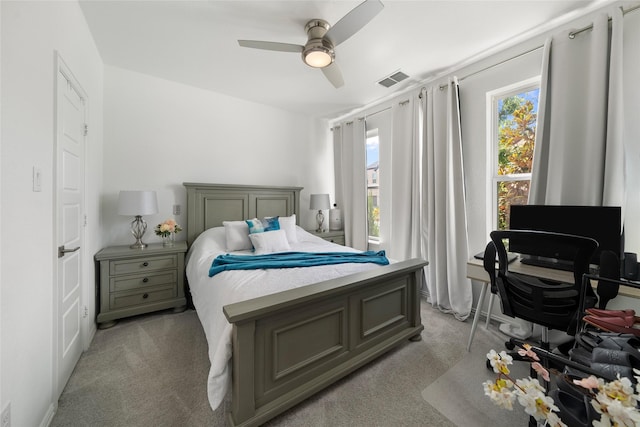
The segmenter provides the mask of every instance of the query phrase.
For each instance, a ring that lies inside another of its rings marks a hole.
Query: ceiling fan
[[[312,19],[306,24],[305,28],[308,38],[306,45],[250,40],[238,40],[239,45],[243,47],[275,51],[301,53],[303,61],[308,65],[315,68],[320,68],[327,79],[337,88],[343,86],[344,82],[341,71],[335,61],[335,47],[349,38],[361,29],[385,7],[380,0],[365,0],[341,19],[333,26],[323,19]]]

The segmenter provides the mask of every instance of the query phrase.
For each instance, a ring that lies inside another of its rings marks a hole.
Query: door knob
[[[70,253],[78,251],[80,248],[79,246],[75,248],[71,249],[65,249],[64,245],[58,247],[58,258],[64,257],[66,253]]]

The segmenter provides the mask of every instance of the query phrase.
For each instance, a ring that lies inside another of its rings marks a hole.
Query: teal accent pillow
[[[249,228],[249,234],[260,233],[268,231],[280,230],[280,226],[279,222],[278,217],[272,217],[268,218],[265,218],[261,220],[256,218],[257,219],[245,220]]]

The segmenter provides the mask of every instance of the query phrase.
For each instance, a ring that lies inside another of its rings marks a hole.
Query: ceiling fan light
[[[326,47],[321,45],[320,46],[316,46],[303,52],[303,59],[306,64],[312,67],[317,68],[323,68],[331,64],[335,57],[332,49]]]
[[[332,60],[331,56],[327,52],[317,51],[313,51],[308,53],[307,53],[304,59],[306,64],[312,67],[317,68],[322,68],[327,66],[331,64]]]

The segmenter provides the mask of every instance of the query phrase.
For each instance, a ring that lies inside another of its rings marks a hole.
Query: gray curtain
[[[590,205],[624,206],[625,184],[623,135],[622,20],[622,11],[617,7],[613,12],[611,38],[609,34],[608,16],[604,14],[597,16],[593,23],[593,29],[576,34],[574,39],[569,38],[568,31],[552,37],[545,44],[537,129],[529,204]]]
[[[421,222],[420,213],[420,155],[419,136],[417,131],[418,111],[417,99],[410,97],[410,99],[400,99],[393,102],[392,107],[393,126],[391,140],[390,161],[386,162],[390,167],[390,181],[381,181],[381,185],[389,182],[389,188],[381,188],[382,197],[389,198],[389,212],[385,219],[388,224],[384,229],[388,234],[380,237],[391,258],[401,260],[424,256],[421,250],[420,227]]]
[[[338,206],[342,206],[344,219],[345,245],[361,250],[367,250],[368,242],[367,221],[366,180],[365,127],[364,119],[355,119],[354,121],[342,123],[339,127],[334,127],[334,157],[340,157],[335,165],[336,199]]]
[[[420,113],[421,119],[421,134],[423,145],[423,166],[422,199],[423,207],[422,238],[426,246],[426,253],[429,264],[427,268],[427,283],[430,303],[442,311],[452,313],[458,320],[464,320],[470,315],[472,303],[472,289],[470,280],[466,276],[466,263],[468,256],[467,227],[459,101],[458,82],[454,76],[445,89],[431,88],[422,94]]]

